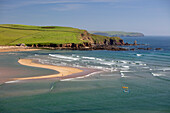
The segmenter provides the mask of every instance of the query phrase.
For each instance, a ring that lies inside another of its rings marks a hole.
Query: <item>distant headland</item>
[[[107,36],[112,37],[116,36],[121,37],[142,37],[145,35],[142,33],[134,32],[130,32],[116,31],[90,31],[90,33],[98,35]]]
[[[0,27],[0,33],[1,31],[0,40],[0,45],[3,46],[25,46],[35,48],[39,48],[58,49],[62,49],[81,50],[96,50],[101,49],[120,50],[126,50],[123,48],[117,47],[117,45],[123,45],[124,41],[119,37],[111,37],[99,35],[92,34],[85,30],[70,27],[54,26],[32,26],[28,25],[8,24],[1,24]]]
[[[124,40],[117,36],[109,37],[110,36],[105,36],[89,33],[88,31],[80,29],[70,27],[54,26],[32,26],[28,25],[8,24],[0,24],[0,34],[1,32],[0,39],[0,44],[2,51],[8,51],[14,48],[16,52],[17,51],[21,50],[16,46],[23,47],[28,47],[26,48],[22,48],[22,50],[26,51],[28,51],[24,49],[37,49],[35,50],[42,49],[51,49],[58,50],[56,49],[63,50],[106,50],[119,51],[123,51],[130,50],[128,49],[123,47],[124,45],[127,46],[135,46],[139,45],[135,40],[133,44],[125,43]],[[152,48],[140,48],[138,50],[149,50]],[[9,47],[2,47],[4,46],[11,46]],[[131,50],[135,50],[136,49],[129,49]]]

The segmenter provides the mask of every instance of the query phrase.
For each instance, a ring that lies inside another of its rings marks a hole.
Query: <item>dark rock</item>
[[[145,50],[151,50],[153,48],[148,48]]]
[[[133,51],[136,50],[134,49],[136,48],[133,48],[129,50]]]
[[[19,43],[21,44],[17,44],[16,46],[27,46],[23,43]]]
[[[120,45],[124,45],[125,44],[123,40],[119,40],[119,42],[122,44]]]
[[[80,34],[80,36],[83,38],[80,40],[85,40],[91,43],[95,43],[94,42],[90,34],[86,31],[83,31],[85,32]]]
[[[139,50],[145,50],[145,48],[136,48]]]
[[[135,47],[137,45],[137,41],[135,39],[134,43]]]
[[[161,48],[157,48],[154,50],[161,50]]]
[[[38,48],[38,44],[36,44],[36,48]]]

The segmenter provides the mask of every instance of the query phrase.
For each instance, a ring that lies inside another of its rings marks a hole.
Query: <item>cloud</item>
[[[59,4],[63,3],[61,4],[65,3],[68,4],[69,3],[73,4],[74,3],[84,4],[85,3],[99,3],[104,2],[102,3],[114,2],[121,1],[119,0],[34,0],[36,1],[32,1],[32,3],[39,4]]]
[[[4,0],[0,0],[4,2],[0,2],[1,4],[0,3],[1,10],[6,10],[19,8],[27,6],[36,5],[44,5],[51,4],[55,5],[56,3],[56,7],[52,8],[53,10],[64,11],[78,9],[83,7],[84,5],[82,4],[97,3],[113,3],[123,1],[125,0],[28,0],[30,1],[26,0],[10,0],[6,1]]]
[[[66,11],[78,9],[83,7],[85,5],[81,4],[67,4],[63,5],[61,7],[61,5],[57,7],[53,8],[52,9],[52,10],[61,11]]]

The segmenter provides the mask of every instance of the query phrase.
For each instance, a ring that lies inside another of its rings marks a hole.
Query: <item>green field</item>
[[[115,36],[122,37],[137,37],[144,36],[144,34],[136,32],[131,32],[117,31],[90,31],[90,33],[98,35],[108,36],[111,37]]]
[[[85,30],[83,30],[75,28],[68,27],[52,26],[33,26],[27,25],[9,24],[1,24],[0,27],[0,45],[15,45],[21,43],[23,43],[27,45],[36,44],[48,45],[51,44],[64,44],[71,43],[80,44],[84,42],[88,42],[88,40],[82,40],[81,34],[85,32]],[[110,39],[110,37],[95,35],[89,34],[89,38],[90,36],[95,42],[99,42],[101,41]],[[115,37],[111,37],[113,39],[118,40],[121,38]]]

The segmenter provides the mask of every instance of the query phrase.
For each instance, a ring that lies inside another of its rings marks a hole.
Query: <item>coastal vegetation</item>
[[[0,27],[0,45],[15,45],[23,43],[28,46],[54,46],[58,47],[69,46],[78,46],[76,45],[90,46],[94,44],[99,44],[110,43],[110,41],[119,43],[122,39],[119,37],[112,37],[97,35],[88,33],[86,30],[79,29],[70,27],[54,26],[35,26],[27,25],[9,24],[1,24]]]
[[[118,36],[119,37],[140,37],[144,36],[144,34],[136,32],[130,32],[116,31],[91,31],[90,33],[98,35],[100,35],[112,37]]]

